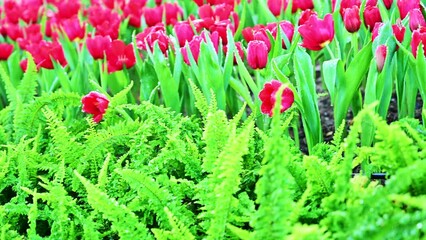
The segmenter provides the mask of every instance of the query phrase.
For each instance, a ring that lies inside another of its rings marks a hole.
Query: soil
[[[320,115],[323,134],[323,138],[326,143],[330,143],[333,138],[335,130],[334,123],[333,108],[330,97],[327,90],[323,89],[322,84],[320,78],[317,78],[317,92],[319,96],[319,109]],[[390,104],[387,117],[387,122],[390,123],[398,120],[398,114],[397,99],[395,94],[393,94]],[[299,128],[300,146],[301,151],[306,154],[308,153],[308,150],[304,133],[303,128]],[[419,94],[417,100],[415,114],[415,118],[422,122],[421,111],[423,103]],[[349,128],[353,119],[353,115],[351,110],[349,110],[346,118]]]

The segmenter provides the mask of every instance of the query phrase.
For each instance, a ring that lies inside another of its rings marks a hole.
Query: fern
[[[21,100],[24,104],[28,103],[33,100],[34,97],[36,93],[37,83],[36,79],[37,77],[37,70],[36,65],[31,55],[27,53],[28,65],[27,63],[27,68],[21,81],[17,90],[17,92],[19,95]]]
[[[148,229],[142,224],[138,220],[135,214],[126,207],[120,204],[116,201],[109,198],[105,193],[101,191],[78,173],[76,170],[74,173],[77,177],[83,184],[87,191],[87,199],[89,203],[94,209],[103,213],[105,217],[112,222],[113,230],[116,230],[121,238],[126,239],[152,239],[152,236],[148,233]]]
[[[175,217],[171,211],[166,207],[165,206],[164,210],[169,220],[171,228],[171,238],[173,239],[190,240],[194,240],[195,238],[190,231],[183,222],[179,221],[179,219]]]

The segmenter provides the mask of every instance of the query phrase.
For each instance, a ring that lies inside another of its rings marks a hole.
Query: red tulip
[[[109,103],[109,101],[106,96],[100,93],[92,91],[90,93],[83,97],[81,101],[83,105],[82,110],[86,113],[93,114],[93,120],[95,123],[99,123],[103,118],[103,116],[105,113],[108,107]]]
[[[310,9],[306,9],[308,10],[303,11],[299,18],[298,22],[298,26],[300,26],[304,24],[304,23],[308,21],[308,20],[312,15],[316,15],[318,14],[314,11]]]
[[[370,29],[370,31],[372,31],[374,27],[374,25],[378,22],[382,22],[382,19],[380,13],[379,8],[375,6],[366,6],[365,10],[364,11],[364,23],[366,27]]]
[[[383,24],[382,22],[379,22],[375,23],[375,24],[373,28],[372,35],[372,41],[374,41],[377,36],[378,36],[380,28],[384,25]]]
[[[10,39],[15,41],[19,38],[22,38],[23,36],[23,31],[21,27],[17,24],[8,23],[4,25],[3,24],[4,30],[5,30],[7,35]]]
[[[424,27],[426,26],[426,22],[424,17],[420,9],[414,9],[410,11],[409,24],[411,31],[413,31],[417,29],[422,26]]]
[[[75,16],[75,17],[61,21],[61,27],[68,37],[70,41],[78,40],[79,39],[83,39],[85,35],[86,27],[84,23],[82,25],[81,23],[77,16]]]
[[[299,9],[303,11],[309,9],[313,9],[314,7],[313,1],[311,0],[293,0],[292,9],[292,13],[294,13]]]
[[[334,37],[334,26],[333,19],[331,14],[327,14],[323,20],[319,19],[316,15],[311,15],[309,19],[305,23],[299,27],[299,32],[303,39],[302,46],[308,49],[313,50],[320,50],[332,41]]]
[[[134,66],[136,62],[133,46],[132,44],[126,45],[123,41],[119,40],[114,40],[111,44],[110,48],[106,50],[106,55],[108,67],[108,73],[111,73],[117,71],[122,70],[125,65],[126,68],[130,68]]]
[[[26,50],[29,45],[36,43],[36,44],[42,41],[43,37],[41,33],[41,26],[38,24],[34,24],[30,25],[24,29],[23,30],[23,36],[17,39],[18,44],[19,46],[22,50]]]
[[[268,51],[269,52],[271,48],[271,43],[267,33],[267,29],[263,28],[260,29],[255,31],[253,37],[254,40],[262,41],[266,44]]]
[[[361,5],[361,1],[359,0],[342,0],[341,2],[340,9],[340,13],[342,17],[344,14],[345,9],[354,7],[355,6],[359,8]]]
[[[420,8],[420,0],[398,0],[397,2],[397,6],[399,10],[400,14],[400,18],[403,19],[406,17],[410,10],[418,8]]]
[[[232,13],[234,9],[232,5],[226,4],[218,4],[220,5],[216,5],[214,11],[214,17],[220,21],[227,20],[231,17],[231,13]]]
[[[351,33],[357,32],[360,29],[361,23],[358,6],[354,6],[350,8],[345,8],[343,12],[343,19],[344,25],[347,31]]]
[[[401,44],[404,39],[406,28],[402,25],[400,21],[397,21],[397,24],[394,24],[392,25],[393,33],[396,39],[398,40]],[[398,49],[398,46],[397,47]]]
[[[277,24],[269,24],[268,23],[267,28],[270,29],[272,35],[276,40],[277,34],[277,25],[279,25],[281,29],[284,33],[289,41],[290,42],[291,42],[294,34],[294,27],[291,22],[287,21],[283,20],[285,21],[282,21]],[[282,47],[285,49],[288,47],[285,45],[285,41],[283,39],[282,43]]]
[[[422,42],[424,55],[426,58],[426,27],[421,27],[414,31],[413,31],[411,44],[412,52],[415,57],[417,57],[417,53],[418,47]]]
[[[201,6],[200,6],[198,10],[198,14],[200,18],[204,19],[205,18],[213,18],[214,16],[214,12],[212,7],[211,6],[211,5],[206,4]]]
[[[393,0],[383,0],[385,7],[389,10],[391,7],[393,3]]]
[[[96,60],[101,59],[103,59],[107,49],[110,47],[112,41],[110,37],[108,36],[95,36],[91,38],[87,38],[86,41],[87,48],[92,57]]]
[[[256,40],[252,40],[254,41],[249,42],[247,49],[247,61],[249,66],[253,69],[262,69],[266,67],[268,60],[268,48],[265,42]]]
[[[145,7],[143,11],[143,15],[145,19],[146,24],[150,27],[162,22],[163,12],[163,8],[160,6],[156,6],[158,7],[151,8]]]
[[[178,20],[178,19],[182,18],[183,14],[183,11],[181,7],[175,2],[176,3],[164,3],[163,6],[165,12],[166,24],[169,25],[174,25]]]
[[[129,18],[129,25],[139,28],[141,27],[141,17],[143,13],[143,7],[145,6],[146,2],[146,1],[131,0],[124,6],[123,13],[126,18]]]
[[[244,39],[247,43],[253,40],[254,40],[254,33],[259,30],[264,28],[266,26],[261,25],[257,25],[253,27],[247,27],[242,30],[242,35]]]
[[[31,54],[34,59],[35,62],[38,67],[49,69],[53,69],[54,67],[52,60],[52,59],[56,61],[63,66],[67,64],[62,47],[58,42],[48,42],[44,40],[43,40],[38,43],[35,43],[28,46],[27,49]]]
[[[387,52],[387,46],[385,45],[382,45],[378,46],[375,52],[375,55],[377,67],[378,72],[381,72],[384,66],[386,58]]]
[[[185,46],[186,42],[187,42],[191,41],[195,34],[191,26],[188,22],[181,22],[174,25],[174,31],[178,40],[180,47],[181,47]]]
[[[269,10],[276,16],[278,16],[282,13],[281,12],[285,10],[288,4],[288,1],[286,0],[268,0],[267,3]]]
[[[237,53],[240,56],[241,60],[244,60],[244,52],[243,47],[241,42],[236,42],[235,45],[236,51],[234,55],[233,62],[234,60],[234,64],[237,64],[236,55]],[[224,45],[223,48],[223,50],[225,54],[226,55],[228,51],[228,49],[227,45]]]
[[[222,44],[226,45],[228,42],[227,35],[227,31],[228,27],[231,31],[233,35],[235,31],[233,24],[232,26],[230,19],[227,20],[219,21],[215,23],[211,26],[209,27],[209,31],[212,33],[216,31],[222,41]]]
[[[198,58],[199,56],[201,43],[203,40],[204,39],[200,36],[194,36],[192,40],[187,44],[192,55],[196,63],[198,62]],[[186,64],[190,65],[190,62],[186,46],[181,48],[181,53]]]
[[[25,59],[21,61],[20,64],[19,64],[22,71],[22,72],[26,72],[28,64],[28,59]],[[37,69],[38,71],[38,68]]]
[[[5,43],[0,43],[0,60],[7,60],[12,53],[14,49],[14,45]]]
[[[63,19],[68,19],[74,17],[76,17],[81,9],[81,5],[80,1],[74,1],[68,0],[70,1],[61,1],[55,4],[56,8],[57,6],[58,11],[55,15],[55,18],[58,19],[62,20]]]
[[[136,35],[136,43],[138,48],[142,50],[147,50],[146,46],[146,42],[147,43],[150,50],[153,51],[155,42],[157,42],[158,45],[163,54],[167,55],[167,51],[169,46],[170,40],[166,33],[165,34],[165,29],[163,25],[157,25],[157,26],[146,28],[143,32]]]
[[[282,83],[276,80],[272,80],[272,81],[264,84],[264,88],[260,91],[259,96],[260,99],[262,103],[261,104],[261,112],[264,114],[268,114],[271,118],[273,115],[273,110],[276,103],[276,95],[279,89],[282,85]],[[290,88],[286,87],[283,91],[281,97],[281,104],[280,113],[282,113],[291,107],[294,102],[294,96],[293,92]]]

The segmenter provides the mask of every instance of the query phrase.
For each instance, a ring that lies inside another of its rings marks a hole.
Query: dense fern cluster
[[[202,119],[184,117],[169,110],[146,103],[132,105],[126,104],[126,96],[132,85],[114,96],[102,123],[97,126],[81,112],[79,95],[59,91],[49,95],[34,97],[36,84],[31,71],[34,63],[30,60],[28,70],[19,87],[11,84],[6,73],[0,68],[1,78],[7,88],[9,106],[0,112],[0,239],[7,239],[223,239],[415,239],[426,237],[426,191],[425,130],[415,120],[405,120],[388,125],[369,109],[362,111],[356,118],[349,134],[344,138],[343,125],[336,134],[333,143],[317,145],[313,154],[309,156],[301,154],[287,132],[295,114],[290,111],[282,116],[275,114],[270,131],[264,132],[255,128],[253,116],[243,120],[244,110],[229,120],[224,111],[217,110],[213,95],[210,104],[194,86],[193,90]],[[367,117],[376,129],[375,144],[361,147],[362,123]],[[384,186],[370,179],[370,174],[377,171],[385,172],[388,178]],[[353,177],[353,167],[361,165],[362,171]]]

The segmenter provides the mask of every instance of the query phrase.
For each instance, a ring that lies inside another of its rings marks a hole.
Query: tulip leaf
[[[344,69],[343,62],[339,59],[334,59],[326,61],[323,64],[323,76],[326,87],[330,95],[331,102],[334,103],[335,101],[335,94],[337,90],[337,82],[344,77]]]
[[[335,123],[336,130],[339,127],[345,118],[350,105],[355,94],[358,90],[369,68],[372,57],[372,43],[370,42],[365,46],[357,53],[345,72],[345,76],[337,81],[337,86],[333,103],[334,107]]]
[[[298,91],[302,100],[300,108],[301,108],[303,112],[302,119],[303,123],[309,151],[311,152],[314,146],[318,143],[322,142],[322,130],[320,117],[318,105],[318,99],[315,84],[314,69],[311,58],[301,47],[297,47],[295,52],[294,61],[295,74],[297,85]]]

